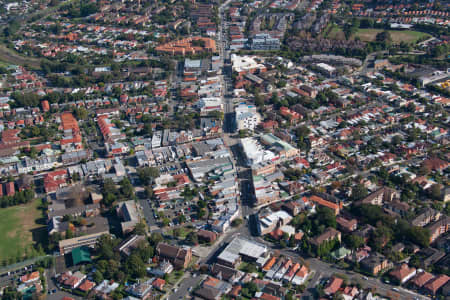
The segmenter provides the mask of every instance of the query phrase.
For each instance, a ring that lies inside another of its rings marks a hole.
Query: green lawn
[[[16,206],[5,208],[0,208],[0,262],[6,259],[22,257],[27,250],[29,254],[36,240],[42,239],[42,235],[46,230],[45,225],[41,225],[36,222],[42,217],[41,211],[37,208],[41,202],[36,200],[31,203],[24,205]]]
[[[187,228],[183,227],[179,227],[178,230],[179,232],[178,239],[185,239],[187,235],[191,232],[192,232],[192,229]],[[173,231],[172,229],[167,231],[167,234],[174,236],[174,229]]]

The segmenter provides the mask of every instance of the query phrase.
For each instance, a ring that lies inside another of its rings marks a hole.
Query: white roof
[[[238,259],[240,255],[244,255],[250,257],[256,258],[257,259],[262,256],[267,252],[267,247],[261,244],[237,237],[231,241],[218,257],[218,259],[233,263]]]

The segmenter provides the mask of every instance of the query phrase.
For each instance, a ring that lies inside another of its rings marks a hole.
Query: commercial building
[[[252,105],[249,105],[242,103],[235,108],[235,113],[236,129],[239,130],[249,130],[253,131],[257,126],[260,123],[261,119],[260,115],[257,112],[256,106]]]
[[[230,267],[234,267],[240,264],[241,260],[250,261],[254,262],[261,258],[265,260],[268,254],[268,248],[264,245],[251,241],[238,237],[236,237],[227,245],[225,249],[221,252],[217,258],[218,263]]]
[[[268,215],[260,219],[258,225],[260,228],[259,232],[263,235],[267,234],[271,232],[278,226],[282,226],[287,224],[292,220],[292,216],[290,215],[286,212],[282,210],[275,212]]]
[[[89,247],[93,246],[97,243],[98,237],[99,239],[102,235],[106,235],[109,234],[109,226],[107,225],[102,228],[100,228],[97,232],[90,234],[85,235],[78,237],[73,238],[60,241],[59,244],[60,254],[64,254],[69,253],[73,250],[71,249],[77,248],[83,246],[89,246]]]
[[[206,98],[201,98],[196,104],[196,105],[200,111],[201,114],[204,115],[209,113],[213,111],[223,111],[223,103],[221,98],[219,97],[204,97]]]
[[[266,33],[259,33],[261,34],[256,34],[252,39],[252,41],[250,47],[253,50],[279,50],[280,48],[280,40],[277,38],[273,38],[270,34]]]
[[[128,200],[130,201],[121,202],[117,208],[117,215],[122,219],[121,226],[122,232],[125,234],[133,230],[140,219],[136,202],[133,200]]]
[[[243,75],[247,73],[265,72],[267,70],[265,66],[261,63],[257,62],[255,58],[250,56],[240,56],[233,54],[231,55],[232,69],[233,71],[238,73],[239,75]]]

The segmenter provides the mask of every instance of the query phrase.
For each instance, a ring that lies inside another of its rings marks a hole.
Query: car
[[[189,287],[188,291],[191,292],[193,288],[191,287]]]
[[[369,280],[368,277],[364,276],[363,277],[364,280]]]
[[[399,289],[395,287],[391,289],[394,291],[400,292],[399,291]]]

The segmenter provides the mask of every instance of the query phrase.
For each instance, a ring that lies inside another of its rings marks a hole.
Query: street
[[[204,275],[198,276],[194,275],[191,273],[186,273],[181,280],[181,283],[179,287],[174,290],[174,294],[173,292],[168,298],[170,300],[184,299],[189,293],[191,289],[192,290],[204,279]]]

